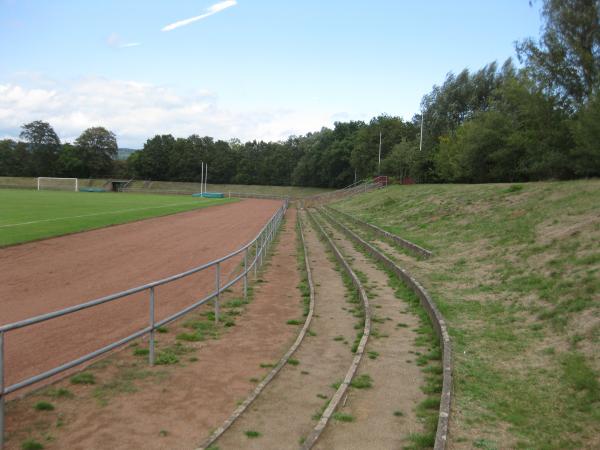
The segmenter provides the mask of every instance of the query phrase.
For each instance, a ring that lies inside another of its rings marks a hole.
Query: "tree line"
[[[81,178],[96,177],[113,173],[118,170],[116,160],[118,152],[117,140],[113,133],[102,127],[93,127],[86,130],[77,138],[73,144],[67,143],[62,144],[54,129],[47,123],[40,120],[23,125],[20,135],[21,140],[17,142],[10,139],[0,140],[0,176],[10,176],[14,177],[35,176],[77,177]]]
[[[0,176],[67,176],[88,177],[113,176],[176,181],[199,181],[201,162],[208,163],[210,182],[220,183],[341,187],[360,179],[382,174],[401,179],[409,177],[420,182],[485,182],[522,181],[600,176],[600,0],[544,0],[542,9],[543,27],[539,40],[528,39],[515,45],[519,68],[511,58],[499,66],[495,61],[476,71],[464,70],[457,74],[449,73],[444,82],[422,98],[422,112],[408,121],[384,114],[368,121],[336,122],[333,127],[278,142],[221,140],[193,135],[186,138],[159,135],[147,140],[142,149],[133,153],[126,161],[116,161],[117,143],[113,133],[100,127],[88,129],[72,144],[61,144],[50,125],[40,121],[24,125],[20,143],[10,140],[0,141]],[[382,160],[377,159],[380,145]]]

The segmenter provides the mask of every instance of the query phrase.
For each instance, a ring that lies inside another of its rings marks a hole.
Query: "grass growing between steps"
[[[376,260],[360,246],[352,241],[350,241],[355,249],[371,261],[381,270],[387,274],[389,286],[393,289],[397,298],[405,302],[408,306],[409,311],[419,318],[419,327],[415,330],[417,334],[415,341],[415,347],[423,351],[415,351],[417,365],[421,367],[425,375],[425,385],[421,386],[421,390],[427,397],[417,405],[416,413],[423,426],[423,430],[409,435],[408,439],[410,444],[402,447],[407,450],[413,450],[430,448],[434,445],[437,426],[442,384],[441,350],[438,338],[434,331],[429,317],[422,307],[418,298],[394,273],[384,267],[382,263]],[[371,378],[367,375],[360,379],[353,380],[359,385],[353,387],[366,387],[371,385]],[[366,275],[357,273],[363,284],[368,282]],[[380,334],[373,327],[370,334],[375,338]]]
[[[358,319],[354,326],[356,333],[355,338],[350,349],[352,353],[356,353],[359,344],[364,333],[365,315],[364,306],[360,297],[357,289],[348,273],[342,267],[330,248],[327,240],[318,230],[318,226],[315,218],[310,216],[319,239],[324,244],[329,260],[334,266],[336,271],[340,274],[346,290],[345,296],[346,300],[350,307],[347,311]]]
[[[401,265],[415,275],[431,293],[448,323],[454,350],[454,403],[451,418],[451,442],[477,448],[600,448],[600,402],[598,387],[600,362],[600,180],[582,180],[573,182],[473,185],[437,185],[395,186],[340,202],[334,206],[434,251],[435,257],[426,261],[402,261]]]
[[[296,227],[296,243],[297,265],[300,275],[300,282],[297,287],[301,293],[303,305],[303,315],[304,317],[308,316],[310,309],[310,290],[306,265],[304,245],[303,245],[301,233],[301,225],[299,215]]]
[[[404,450],[414,450],[430,448],[434,446],[438,420],[442,382],[441,350],[439,338],[435,333],[429,317],[415,293],[411,290],[391,271],[367,252],[364,248],[350,239],[349,241],[356,251],[361,253],[381,270],[387,274],[389,286],[393,289],[396,297],[408,304],[408,310],[419,318],[419,326],[416,331],[415,347],[424,351],[414,351],[417,357],[416,364],[421,367],[425,375],[425,384],[420,388],[427,397],[417,405],[416,414],[423,426],[423,431],[411,433],[408,437],[409,444],[404,446]],[[366,388],[371,387],[371,376],[364,374],[352,381],[352,386],[356,388]],[[367,276],[362,271],[354,270],[369,295],[373,288],[370,284]],[[379,333],[373,325],[371,331],[371,336],[375,338],[387,336]],[[373,324],[380,323],[386,320],[372,316]],[[328,226],[336,228],[338,227],[328,221]]]
[[[411,312],[419,317],[419,326],[416,330],[415,346],[423,350],[414,353],[417,355],[416,363],[425,375],[425,384],[420,388],[427,397],[418,404],[416,413],[423,425],[423,431],[419,433],[412,433],[409,437],[411,444],[404,448],[409,449],[417,449],[433,447],[435,440],[442,387],[441,349],[439,339],[434,331],[429,317],[421,305],[419,299],[414,292],[410,289],[390,271],[385,269],[378,263],[381,269],[387,273],[390,286],[394,289],[396,297],[407,303]]]

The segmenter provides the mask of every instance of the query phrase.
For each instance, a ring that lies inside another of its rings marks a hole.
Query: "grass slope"
[[[589,181],[478,185],[432,185],[396,186],[343,201],[334,206],[433,250],[436,255],[429,261],[420,261],[403,258],[402,263],[429,288],[450,326],[455,357],[455,400],[452,413],[451,438],[455,445],[479,448],[600,448],[600,349],[600,180]]]
[[[209,192],[221,192],[227,195],[229,192],[236,193],[284,196],[288,196],[294,198],[301,198],[326,192],[331,191],[331,189],[308,187],[286,186],[248,185],[222,184],[213,184],[209,183],[207,187]],[[136,180],[129,186],[134,189],[144,189],[150,191],[180,191],[200,192],[200,183],[186,182],[153,181],[150,183]]]
[[[326,192],[333,190],[331,189],[310,187],[254,185],[214,184],[208,183],[208,190],[212,192],[222,192],[226,194],[230,192],[238,193],[280,196],[288,196],[294,198],[301,198]],[[200,192],[200,183],[188,182],[153,181],[147,182],[142,180],[134,180],[129,187],[140,192],[155,193],[189,193]],[[35,189],[37,185],[37,179],[30,177],[0,177],[0,188],[20,188]],[[98,187],[103,188],[109,180],[107,179],[79,179],[79,187]]]
[[[201,208],[233,201],[226,199],[202,199],[183,196],[150,195],[142,194],[85,193],[69,192],[41,191],[4,189],[0,191],[0,246],[9,245],[117,224]]]

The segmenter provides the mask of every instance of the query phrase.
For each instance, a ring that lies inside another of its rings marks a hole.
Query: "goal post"
[[[70,178],[48,177],[37,177],[37,190],[70,190],[78,191],[78,178]]]

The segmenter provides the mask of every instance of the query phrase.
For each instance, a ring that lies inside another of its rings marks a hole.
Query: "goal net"
[[[63,190],[78,191],[78,178],[67,178],[45,177],[37,177],[37,190]]]

